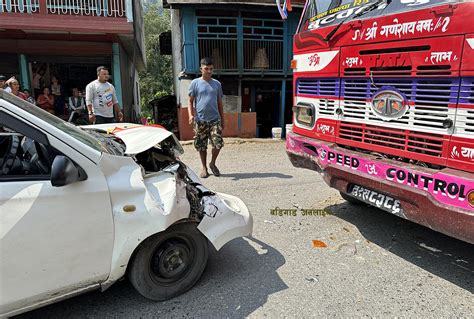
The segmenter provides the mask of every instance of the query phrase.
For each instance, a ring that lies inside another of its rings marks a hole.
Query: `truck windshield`
[[[382,0],[308,0],[308,2],[300,24],[299,32],[318,29],[319,28],[338,24],[345,19],[350,20],[350,16],[353,16],[375,3],[381,3],[376,9],[366,13],[361,17],[365,19],[372,17],[402,12],[411,11],[447,3],[460,2],[467,2],[470,0],[394,0],[392,1]]]

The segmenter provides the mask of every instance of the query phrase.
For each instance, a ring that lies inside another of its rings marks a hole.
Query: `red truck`
[[[349,0],[307,0],[294,41],[294,59],[292,63],[294,82],[293,130],[287,134],[286,148],[293,166],[311,169],[320,172],[329,186],[339,190],[344,199],[357,203],[363,202],[456,238],[474,244],[474,23],[469,22],[474,16],[474,2],[437,0]]]

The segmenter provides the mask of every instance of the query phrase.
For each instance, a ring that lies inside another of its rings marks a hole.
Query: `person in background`
[[[223,95],[222,86],[220,82],[212,78],[213,70],[213,61],[209,58],[203,58],[200,62],[200,68],[202,76],[193,80],[190,85],[188,92],[189,100],[188,112],[189,124],[193,125],[195,134],[194,145],[200,156],[202,167],[200,175],[203,179],[209,176],[207,168],[207,148],[208,140],[210,140],[212,145],[212,156],[209,167],[215,176],[220,176],[220,172],[215,164],[220,151],[224,144],[222,136],[222,132],[224,128]]]
[[[52,76],[51,81],[52,82],[51,87],[51,93],[54,97],[54,105],[55,113],[57,116],[62,115],[64,115],[64,103],[63,92],[61,84],[59,84],[59,80],[56,76]]]
[[[27,101],[32,104],[35,105],[36,105],[36,102],[34,98],[30,95],[30,91],[28,89],[24,89],[23,92],[26,97],[26,101]]]
[[[123,114],[117,99],[114,86],[107,82],[109,78],[109,73],[107,68],[103,66],[99,66],[97,69],[97,79],[88,84],[86,88],[86,104],[89,116],[89,121],[96,124],[113,123],[117,121],[122,121],[123,117]],[[115,117],[113,116],[115,111]]]
[[[10,93],[24,100],[26,100],[26,96],[20,90],[20,86],[19,81],[13,78],[8,80],[7,83],[11,90],[11,92]]]
[[[72,96],[67,99],[67,107],[70,112],[69,122],[71,122],[75,123],[75,122],[78,118],[82,116],[86,109],[86,107],[84,99],[81,95],[80,90],[79,92],[78,88],[73,88],[72,91]]]
[[[12,93],[12,88],[11,90],[10,84],[13,80],[17,80],[16,79],[13,75],[12,77],[8,79],[5,83],[4,91],[9,92],[7,93]]]
[[[36,72],[33,77],[33,81],[32,81],[35,97],[39,97],[41,94],[41,90],[43,79],[43,77],[45,73],[44,69],[42,67],[38,67]]]
[[[50,92],[49,88],[45,87],[43,90],[43,94],[39,95],[37,99],[37,105],[48,112],[52,114],[54,114],[54,96],[51,95]]]
[[[0,89],[5,89],[6,87],[6,77],[4,75],[0,75]]]

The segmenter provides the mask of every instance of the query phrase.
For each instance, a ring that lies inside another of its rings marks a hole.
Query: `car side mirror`
[[[76,182],[85,179],[82,175],[80,170],[69,158],[62,155],[57,155],[54,159],[51,170],[51,182],[52,186],[57,187],[65,186]]]

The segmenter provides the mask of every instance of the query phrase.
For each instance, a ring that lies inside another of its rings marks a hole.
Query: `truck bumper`
[[[321,173],[326,183],[333,188],[352,196],[357,189],[366,189],[366,202],[370,202],[373,206],[382,208],[376,197],[371,198],[371,190],[399,202],[401,207],[399,211],[393,210],[394,214],[466,242],[474,243],[474,208],[468,201],[469,194],[474,195],[474,174],[467,172],[450,169],[435,170],[388,159],[375,155],[340,148],[336,144],[312,139],[290,132],[287,136],[286,145],[287,153],[292,164],[296,167],[311,169]]]

